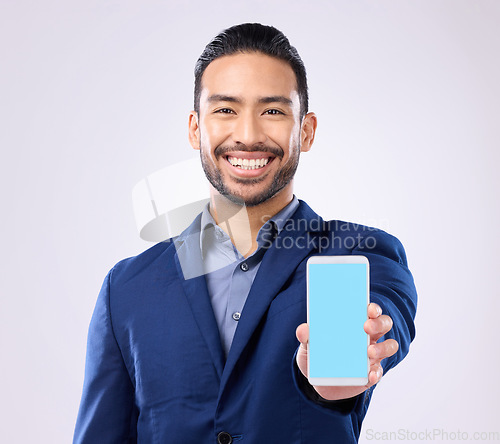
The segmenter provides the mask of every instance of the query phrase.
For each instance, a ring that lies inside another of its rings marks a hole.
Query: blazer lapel
[[[199,242],[200,220],[199,216],[191,225],[188,229],[175,240],[176,252],[175,260],[185,294],[198,327],[209,349],[217,372],[221,379],[224,366],[224,357],[217,324],[213,311],[204,275]]]
[[[306,233],[320,231],[323,226],[323,219],[313,211],[301,200],[299,207],[271,246],[265,254],[246,301],[228,356],[224,369],[220,392],[222,393],[232,371],[241,354],[274,298],[301,261],[315,249],[315,244],[307,241]]]

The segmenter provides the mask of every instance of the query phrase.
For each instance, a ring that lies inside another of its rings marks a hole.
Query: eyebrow
[[[280,103],[288,106],[292,106],[293,104],[292,100],[288,98],[283,96],[278,95],[276,96],[268,96],[262,97],[258,99],[258,103],[263,104],[276,103]],[[208,97],[208,103],[221,102],[241,103],[244,101],[238,97],[221,94],[215,94]]]

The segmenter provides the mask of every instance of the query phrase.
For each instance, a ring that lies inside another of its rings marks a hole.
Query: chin
[[[248,207],[254,207],[269,201],[276,196],[277,192],[272,193],[271,188],[267,188],[258,192],[252,193],[244,193],[246,194],[238,193],[229,193],[224,196],[234,203]]]
[[[223,195],[225,198],[233,203],[242,206],[251,207],[261,204],[262,200],[259,195],[253,196],[255,195],[244,195],[233,193],[228,193]]]

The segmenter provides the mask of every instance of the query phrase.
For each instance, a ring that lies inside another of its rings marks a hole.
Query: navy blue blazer
[[[371,301],[378,303],[394,322],[393,329],[385,336],[396,339],[400,346],[397,354],[383,361],[384,373],[404,358],[415,335],[414,323],[417,295],[403,247],[397,239],[384,231],[341,221],[324,221],[301,200],[300,206],[265,254],[243,311],[226,361],[203,275],[184,279],[179,259],[187,251],[199,257],[199,243],[165,241],[157,244],[137,256],[120,261],[108,272],[100,292],[89,328],[84,386],[73,443],[144,443],[148,444],[189,443],[196,444],[217,443],[219,433],[226,432],[221,441],[248,444],[321,444],[357,442],[373,388],[350,400],[325,403],[311,388],[296,366],[294,357],[299,344],[295,336],[296,327],[306,321],[306,259],[315,254],[333,255],[362,254],[370,260]],[[195,233],[201,228],[199,215],[186,232]]]

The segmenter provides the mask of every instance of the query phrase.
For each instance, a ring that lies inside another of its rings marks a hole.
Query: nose
[[[249,113],[247,114],[240,114],[235,121],[235,123],[232,136],[235,143],[241,143],[249,147],[258,144],[262,144],[266,142],[267,137],[265,134],[263,126],[261,122],[260,123],[258,117]]]

